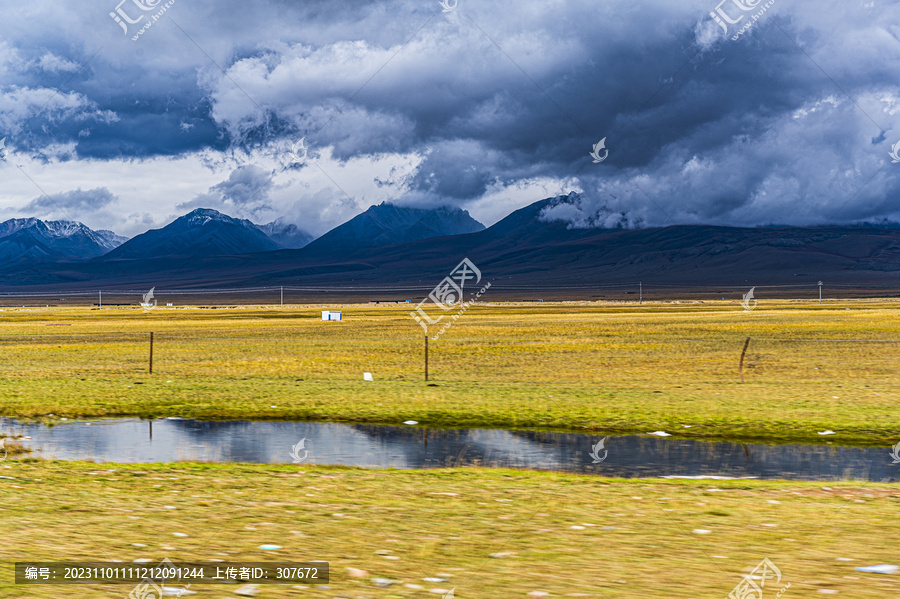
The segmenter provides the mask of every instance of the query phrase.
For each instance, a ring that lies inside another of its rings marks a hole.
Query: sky
[[[0,163],[0,219],[26,217],[76,220],[129,237],[162,226],[197,206],[262,223],[281,218],[317,235],[384,201],[419,207],[459,206],[488,226],[531,202],[575,191],[580,198],[543,214],[576,227],[655,226],[702,223],[741,226],[900,221],[900,147],[900,2],[880,0],[677,0],[522,0],[504,3],[470,0],[257,0],[253,2],[176,0],[84,0],[74,3],[0,0],[0,134],[6,140]]]

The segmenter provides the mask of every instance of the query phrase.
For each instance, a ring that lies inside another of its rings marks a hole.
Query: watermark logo
[[[140,305],[146,310],[154,309],[157,305],[157,300],[154,299],[155,286],[149,292],[142,295],[143,299]]]
[[[150,12],[159,9],[155,14],[149,15],[149,19],[141,26],[137,32],[131,39],[135,41],[148,29],[161,18],[164,13],[175,3],[175,0],[170,0],[161,6],[160,5],[163,0],[130,0],[139,11]],[[114,11],[109,13],[110,17],[123,29],[124,36],[129,34],[129,25],[136,25],[142,22],[147,15],[136,12],[137,17],[133,18],[123,9],[123,5],[129,0],[122,0],[116,7]]]
[[[761,0],[730,0],[732,4],[741,12],[737,12],[732,9],[731,13],[737,17],[733,19],[729,12],[722,8],[729,0],[722,0],[716,7],[715,11],[709,13],[716,24],[718,24],[726,35],[729,33],[729,25],[737,26],[747,15],[751,18],[739,28],[732,37],[732,40],[736,40],[753,26],[774,3],[776,0],[770,0],[760,7]],[[757,9],[759,9],[756,13],[749,15],[741,13],[748,13]]]
[[[776,584],[780,583],[782,576],[781,572],[770,559],[766,558],[748,575],[745,575],[743,581],[736,586],[728,596],[727,599],[763,599],[764,595],[763,590],[769,582],[774,579]],[[790,588],[791,584],[790,582],[775,595],[776,599],[782,595],[786,590]]]
[[[593,145],[593,151],[588,154],[593,158],[593,164],[598,164],[602,162],[607,158],[609,154],[609,150],[605,146],[606,136],[597,143]],[[599,153],[601,151],[605,151],[601,158]]]
[[[452,589],[447,593],[443,595],[442,594],[442,599],[454,599],[455,587]]]
[[[755,287],[748,292],[749,293],[744,294],[741,303],[743,307],[745,312],[749,312],[753,310],[758,304],[758,300],[756,300],[754,295]]]
[[[897,164],[895,163],[900,163],[900,141],[892,146],[892,150],[889,155],[890,155],[892,159],[892,163]]]
[[[459,310],[433,339],[437,340],[457,319],[491,287],[491,283],[486,283],[471,302],[463,302],[464,291],[467,283],[472,279],[476,285],[482,280],[482,272],[466,257],[433,291],[418,304],[416,311],[410,313],[411,317],[422,326],[428,335],[430,325],[435,325],[445,318],[446,314],[432,318],[423,310],[423,305],[430,300],[436,307],[445,312],[455,309]]]
[[[163,590],[161,586],[157,584],[154,579],[145,579],[135,587],[128,596],[127,599],[161,599],[163,596]]]
[[[439,3],[442,8],[442,12],[446,13],[451,12],[457,8],[458,4],[458,0],[441,0]],[[452,597],[452,591],[451,594]]]
[[[5,138],[0,139],[0,160],[6,160],[7,156],[8,156],[9,152],[5,145],[7,137],[3,137]]]
[[[290,164],[302,164],[306,162],[308,157],[308,148],[305,144],[305,137],[292,145],[292,149],[290,153],[291,160]]]
[[[890,454],[893,459],[893,464],[900,463],[900,441],[894,447],[893,445],[893,450]]]
[[[169,558],[165,558],[154,568],[148,568],[149,571],[156,576],[144,578],[129,594],[126,599],[161,599],[165,595],[173,595],[179,598],[186,593],[192,584],[189,584],[176,592],[173,588],[163,586],[167,583],[176,584],[180,581],[179,569]]]
[[[607,438],[605,437],[596,444],[592,446],[592,450],[589,454],[593,459],[593,464],[599,463],[605,460],[608,454],[608,450],[604,449],[604,444]],[[602,457],[600,457],[599,453],[602,449],[604,452]]]
[[[293,463],[297,464],[301,463],[307,459],[309,452],[305,447],[307,439],[303,438],[295,445],[291,446],[291,456],[293,459]],[[303,452],[302,457],[300,454],[301,450]]]

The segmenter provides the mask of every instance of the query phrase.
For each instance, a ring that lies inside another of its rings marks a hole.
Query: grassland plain
[[[896,485],[797,482],[620,480],[527,471],[470,469],[415,471],[377,471],[341,468],[230,464],[108,465],[27,460],[1,464],[0,495],[4,517],[0,521],[0,597],[126,597],[130,586],[13,586],[12,565],[14,561],[133,561],[137,559],[188,561],[328,561],[333,574],[328,588],[261,585],[259,599],[297,597],[434,597],[453,588],[458,598],[525,597],[528,592],[545,591],[552,597],[724,597],[767,556],[784,574],[781,583],[766,588],[768,598],[790,582],[789,597],[813,596],[818,590],[837,591],[842,597],[881,598],[900,595],[897,576],[860,573],[853,567],[897,562],[895,540],[900,534],[899,494]],[[197,597],[233,598],[229,586],[193,586]],[[395,581],[385,588],[377,587],[375,577]],[[259,549],[263,543],[282,547],[274,552]]]
[[[409,307],[364,305],[328,306],[343,309],[345,322],[320,322],[319,306],[155,309],[109,308],[5,309],[0,315],[0,415],[51,421],[58,417],[181,416],[203,419],[253,419],[396,423],[411,419],[432,427],[509,427],[622,434],[666,430],[686,437],[775,442],[832,442],[850,445],[894,445],[900,426],[898,371],[900,364],[900,302],[884,300],[839,300],[818,304],[795,301],[761,303],[753,312],[745,312],[735,302],[476,304],[440,340],[431,342],[429,384],[423,380],[423,330],[409,318]],[[745,360],[743,385],[737,369],[745,338],[752,338]],[[148,374],[149,333],[155,334],[153,375]],[[375,382],[363,382],[362,372],[373,372]],[[834,430],[837,435],[823,439],[817,432]]]

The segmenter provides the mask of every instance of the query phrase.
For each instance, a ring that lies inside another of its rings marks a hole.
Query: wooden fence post
[[[741,381],[741,383],[744,383],[743,368],[744,361],[745,355],[749,345],[752,338],[748,337],[745,342],[741,356],[739,369]]]

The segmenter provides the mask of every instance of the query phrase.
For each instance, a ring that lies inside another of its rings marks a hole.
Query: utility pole
[[[99,309],[102,309],[102,291],[103,290],[99,291]]]
[[[823,282],[821,281],[818,282],[819,290],[819,304],[823,303],[822,302],[822,290]]]
[[[284,306],[283,295],[283,285],[281,288],[281,308],[285,307]]]
[[[642,283],[643,282],[639,283],[640,287],[639,303],[642,304]]]

